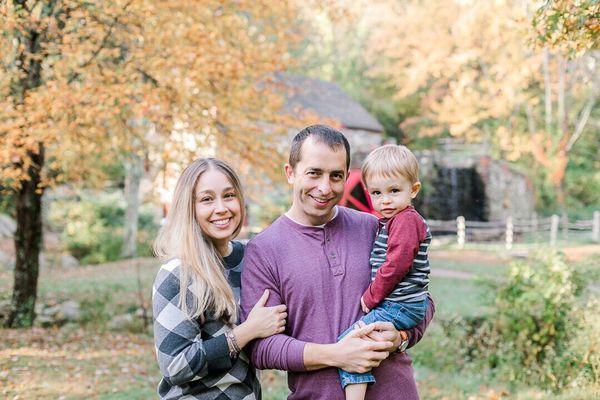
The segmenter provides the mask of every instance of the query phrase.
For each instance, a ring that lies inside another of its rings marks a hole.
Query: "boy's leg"
[[[375,378],[370,372],[362,373],[352,373],[345,371],[341,369],[338,369],[342,386],[344,388],[348,385],[353,385],[363,383],[371,383],[375,382]],[[359,319],[367,324],[369,324],[378,321],[376,309],[374,309],[366,315]],[[338,337],[338,341],[339,341],[354,329],[354,324],[347,329]]]
[[[421,301],[409,303],[400,303],[389,301],[384,301],[377,307],[381,310],[378,314],[379,320],[391,322],[394,324],[395,328],[400,330],[409,329],[415,326],[424,319],[428,304],[428,300],[426,299]]]
[[[345,396],[346,400],[365,400],[366,392],[368,384],[366,383],[361,383],[359,384],[348,384],[345,388]]]
[[[359,320],[367,324],[373,323],[378,321],[389,322],[393,323],[396,329],[408,329],[417,325],[424,317],[427,306],[427,298],[423,301],[414,303],[399,303],[388,301],[384,301]],[[350,373],[338,368],[342,386],[344,389],[348,385],[353,385],[363,383],[371,383],[375,382],[375,378],[370,372],[366,373]],[[354,325],[345,330],[338,338],[339,341],[354,329]]]

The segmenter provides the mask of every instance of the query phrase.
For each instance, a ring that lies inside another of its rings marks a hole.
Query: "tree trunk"
[[[547,134],[551,133],[552,125],[552,97],[550,75],[550,54],[548,48],[544,48],[543,55],[543,65],[544,87],[545,95],[544,93],[545,109],[545,129]]]
[[[143,159],[138,155],[133,153],[125,160],[125,186],[124,190],[126,202],[126,208],[124,226],[123,246],[121,255],[125,258],[131,258],[135,257],[137,253],[136,242],[138,225],[139,209],[139,194],[140,184],[143,172]]]
[[[41,207],[43,191],[39,186],[41,179],[41,171],[44,161],[44,150],[41,144],[39,154],[30,153],[32,164],[28,171],[28,180],[24,181],[16,196],[16,218],[17,226],[14,238],[16,253],[16,260],[14,272],[14,282],[11,307],[12,309],[6,324],[9,328],[30,327],[35,319],[35,305],[39,272],[39,260],[42,242],[42,216]]]

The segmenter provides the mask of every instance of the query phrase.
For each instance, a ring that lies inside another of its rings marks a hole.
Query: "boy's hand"
[[[364,313],[369,313],[370,311],[370,310],[365,304],[363,297],[361,295],[360,303],[361,301],[361,307]]]

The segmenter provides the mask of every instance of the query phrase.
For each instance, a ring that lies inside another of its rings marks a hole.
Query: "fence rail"
[[[504,240],[507,249],[511,249],[514,242],[521,239],[524,235],[528,235],[536,242],[548,241],[552,246],[556,245],[560,233],[561,237],[566,240],[574,237],[587,239],[596,242],[600,242],[600,211],[594,211],[592,220],[579,220],[569,221],[568,218],[555,215],[545,218],[538,218],[535,214],[529,219],[516,220],[508,216],[505,221],[467,221],[462,215],[453,220],[427,220],[430,229],[435,236],[456,235],[458,246],[462,247],[467,242],[480,242]]]

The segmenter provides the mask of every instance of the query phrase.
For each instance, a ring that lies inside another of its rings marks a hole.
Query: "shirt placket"
[[[323,244],[325,255],[328,261],[330,272],[335,276],[339,276],[344,274],[344,267],[341,261],[341,256],[339,253],[339,249],[337,249],[334,243],[333,235],[333,231],[331,228],[325,227],[323,231],[324,233],[324,239]]]

